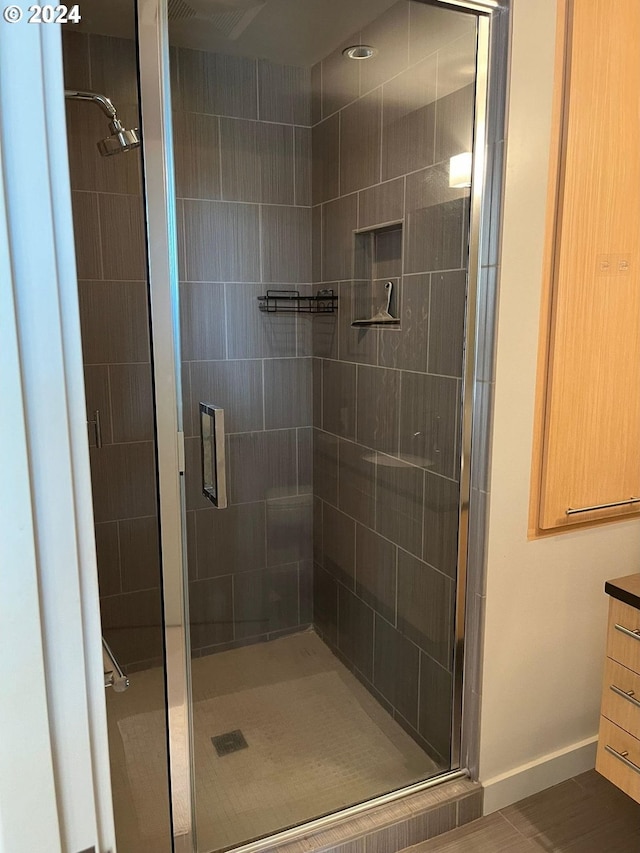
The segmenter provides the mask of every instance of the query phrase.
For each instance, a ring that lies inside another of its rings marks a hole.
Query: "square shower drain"
[[[210,738],[217,753],[221,757],[248,747],[248,745],[241,731],[242,730],[235,730]]]

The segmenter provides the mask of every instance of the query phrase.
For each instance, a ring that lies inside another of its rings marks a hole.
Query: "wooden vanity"
[[[625,792],[636,801],[640,803],[640,572],[605,583],[605,592],[610,596],[606,654],[596,766],[596,770]]]

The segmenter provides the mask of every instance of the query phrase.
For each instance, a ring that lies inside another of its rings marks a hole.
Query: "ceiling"
[[[312,66],[392,5],[397,0],[169,0],[170,17],[169,32],[171,45],[267,59],[277,63],[301,66]],[[134,36],[134,0],[82,0],[83,21],[77,27],[83,31],[128,38]]]

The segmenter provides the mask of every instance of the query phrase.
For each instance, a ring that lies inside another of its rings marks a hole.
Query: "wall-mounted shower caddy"
[[[268,313],[288,313],[321,314],[334,313],[337,308],[338,297],[333,289],[323,289],[312,295],[302,295],[296,290],[267,290],[266,295],[257,297],[260,311]]]

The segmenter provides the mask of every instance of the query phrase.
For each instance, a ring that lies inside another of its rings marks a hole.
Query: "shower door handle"
[[[202,492],[219,510],[227,507],[225,432],[224,419],[224,408],[215,405],[199,402],[200,416],[201,458],[202,472]]]

